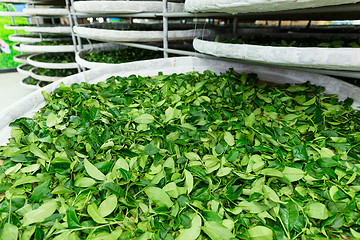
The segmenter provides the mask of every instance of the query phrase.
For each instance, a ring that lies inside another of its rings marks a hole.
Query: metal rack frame
[[[261,13],[261,15],[254,13],[246,13],[233,15],[225,13],[199,13],[177,12],[176,13],[168,12],[168,0],[162,0],[163,12],[159,13],[154,13],[114,14],[89,14],[76,12],[72,7],[74,0],[65,0],[66,7],[69,11],[67,16],[72,30],[71,34],[74,45],[75,53],[76,53],[83,49],[81,41],[82,36],[74,33],[73,26],[79,26],[78,19],[80,18],[93,17],[109,17],[138,18],[145,18],[162,19],[163,23],[163,30],[164,34],[163,39],[163,47],[152,46],[147,44],[136,43],[114,42],[121,45],[129,46],[157,51],[162,51],[164,54],[164,58],[167,58],[169,53],[207,58],[212,58],[219,59],[216,57],[195,52],[169,48],[168,35],[169,27],[169,19],[184,18],[205,19],[211,18],[234,19],[233,32],[237,31],[236,30],[238,20],[261,20],[263,19],[270,20],[274,19],[279,20],[315,20],[320,19],[324,20],[329,19],[334,19],[334,14],[336,15],[336,19],[359,19],[360,3],[333,6],[321,7],[309,9],[302,9],[271,12]],[[281,66],[274,64],[265,64],[233,59],[225,59],[225,60],[257,65],[270,65],[282,68],[329,75],[345,77],[360,78],[360,72],[348,71],[327,70],[319,69],[292,67]],[[45,16],[35,16],[35,18],[38,26],[39,25],[38,18],[45,18]],[[11,16],[13,24],[15,24],[14,18]],[[86,70],[79,67],[78,70],[82,71]],[[52,17],[46,16],[47,19]],[[35,2],[31,2],[33,5]]]
[[[168,35],[168,24],[170,18],[192,18],[196,19],[201,18],[213,18],[234,19],[233,32],[236,31],[238,20],[250,20],[254,19],[258,20],[265,19],[272,20],[270,19],[284,20],[288,19],[293,20],[302,19],[307,20],[322,19],[332,19],[335,13],[338,19],[359,19],[360,4],[352,4],[304,9],[262,13],[261,15],[253,13],[247,13],[234,15],[223,13],[192,13],[184,12],[170,13],[167,8],[168,0],[162,0],[163,6],[163,13],[146,13],[124,14],[92,14],[78,13],[73,10],[70,11],[73,20],[76,26],[78,26],[78,18],[91,17],[113,17],[136,18],[161,18],[163,21],[163,30],[164,34],[163,39],[163,47],[158,47],[145,44],[137,43],[113,42],[121,45],[145,49],[164,52],[164,58],[167,58],[169,53],[183,55],[214,59],[220,59],[210,55],[195,52],[169,48]],[[314,73],[343,77],[360,78],[360,72],[348,71],[327,70],[321,69],[294,67],[281,66],[274,64],[269,64],[259,63],[242,60],[224,58],[219,58],[228,61],[247,63],[247,64],[267,66],[275,66],[279,68],[295,70]],[[79,52],[82,48],[80,39],[81,35],[76,34],[73,32],[80,44],[75,47]],[[70,1],[72,6],[75,0],[65,0]]]

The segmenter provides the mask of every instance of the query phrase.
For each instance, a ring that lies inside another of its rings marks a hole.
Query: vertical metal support
[[[238,24],[238,19],[236,16],[233,20],[233,33],[236,33],[237,28]]]
[[[73,41],[74,48],[74,52],[76,55],[78,50],[77,48],[77,44],[75,36],[73,29],[73,21],[71,15],[70,9],[69,0],[64,1],[66,2],[66,9],[68,10],[68,14],[69,24],[71,28],[72,41]],[[81,69],[79,65],[77,65],[78,71],[80,74],[81,70]]]
[[[312,28],[311,27],[311,25],[312,21],[310,19],[306,27],[308,29]]]
[[[11,18],[12,25],[15,25],[14,17],[12,15]],[[7,4],[8,11],[11,12],[11,8],[10,4]],[[14,30],[15,34],[19,33],[17,31],[17,30]]]
[[[73,25],[78,26],[78,19],[76,15],[74,14],[72,14],[74,10],[71,7],[72,6],[74,5],[74,0],[70,0],[71,5],[69,8],[70,15],[74,18],[69,18],[70,23],[73,19],[74,23],[75,24]],[[79,46],[79,50],[82,50],[83,48],[81,39],[78,35],[77,37],[78,44]],[[73,28],[71,25],[72,31],[72,35],[74,35]]]
[[[164,15],[167,13],[168,13],[168,7],[167,0],[163,0],[163,19],[163,49],[166,50],[168,49],[168,17]],[[168,58],[168,54],[165,50],[164,53],[164,58]]]
[[[35,16],[36,25],[39,26],[40,26],[40,25],[39,21],[38,16]],[[43,41],[43,36],[41,32],[39,34],[41,41]]]

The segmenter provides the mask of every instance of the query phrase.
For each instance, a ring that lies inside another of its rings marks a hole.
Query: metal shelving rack
[[[155,18],[163,20],[163,30],[164,34],[163,39],[163,47],[158,47],[140,43],[135,43],[115,42],[118,44],[133,47],[164,52],[164,57],[167,58],[169,53],[207,58],[220,59],[216,57],[191,51],[186,51],[177,49],[169,48],[168,37],[168,27],[169,19],[182,18],[191,18],[195,19],[204,18],[213,18],[230,19],[234,20],[234,30],[236,30],[238,20],[334,20],[354,20],[359,19],[360,3],[332,6],[304,9],[280,11],[261,13],[247,13],[234,15],[223,13],[198,13],[178,12],[172,13],[167,11],[168,0],[162,0],[163,6],[163,13],[146,13],[124,14],[93,14],[77,13],[70,7],[69,13],[74,23],[73,25],[78,26],[78,18],[95,17],[111,17],[134,18]],[[335,76],[355,78],[360,78],[360,72],[330,70],[306,68],[279,66],[274,64],[274,66],[281,68],[322,74]],[[80,51],[82,48],[80,38],[82,36],[75,34],[73,30],[72,33],[76,51]],[[222,60],[240,62],[255,65],[266,65],[268,66],[272,64],[255,63],[247,61],[234,59],[222,58]],[[75,0],[66,0],[68,6],[72,6]]]
[[[32,17],[37,27],[41,26],[40,20],[43,19],[49,19],[53,25],[54,23],[55,25],[55,19],[64,18],[68,18],[70,23],[71,21],[72,23],[71,19],[72,17],[69,10],[71,6],[66,6],[66,9],[68,9],[68,14],[66,15],[58,15],[38,14],[34,14],[20,13],[15,16],[26,17]],[[8,11],[11,11],[11,7],[10,4],[27,4],[27,6],[32,6],[34,9],[35,5],[44,5],[53,6],[50,1],[45,0],[35,1],[25,1],[27,0],[21,1],[5,0],[0,2],[8,3]],[[45,34],[40,32],[38,33],[40,41],[44,41],[43,35]],[[12,25],[15,25],[15,21],[13,16],[9,16],[11,17]],[[61,3],[56,5],[56,6],[65,7],[62,2]],[[73,41],[73,45],[75,49],[76,43],[77,42]],[[14,30],[15,34],[19,32],[16,30]],[[80,72],[81,70],[78,66],[78,71]],[[70,35],[73,36],[73,34]]]

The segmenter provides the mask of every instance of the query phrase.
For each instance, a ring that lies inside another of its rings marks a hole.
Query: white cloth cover
[[[163,40],[163,31],[155,31],[151,30],[147,31],[125,30],[117,30],[109,29],[93,28],[85,26],[74,26],[74,32],[79,35],[86,38],[103,41],[133,42],[158,42]],[[168,37],[169,41],[173,41],[190,40],[196,37],[200,37],[209,36],[214,32],[207,29],[191,29],[189,30],[170,30],[168,33]]]
[[[79,12],[98,14],[120,13],[129,14],[137,13],[154,12],[163,12],[162,1],[102,1],[76,1],[73,6],[76,11]],[[169,2],[168,5],[168,12],[184,12],[184,3],[173,3]]]
[[[105,63],[95,62],[91,62],[84,59],[84,57],[87,53],[91,52],[102,51],[110,50],[120,48],[125,48],[128,46],[117,45],[119,44],[104,43],[106,44],[99,45],[99,46],[95,48],[82,50],[76,53],[76,55],[75,59],[78,64],[83,67],[90,69],[100,67],[111,66],[115,66],[120,64]]]
[[[32,65],[36,67],[42,68],[59,69],[73,69],[78,67],[76,66],[78,66],[76,62],[70,63],[56,63],[42,62],[36,61],[32,59],[33,57],[38,55],[40,54],[34,54],[30,56],[27,59],[28,64]]]
[[[63,78],[64,77],[57,77],[47,76],[39,75],[35,73],[34,74],[34,70],[36,70],[36,68],[34,68],[30,70],[30,76],[33,77],[33,78],[41,81],[54,82]]]
[[[26,32],[30,32],[47,33],[71,33],[71,27],[69,26],[63,25],[65,26],[43,26],[39,25],[41,26],[25,26],[23,30],[25,30]]]
[[[13,60],[20,63],[27,64],[27,57],[31,55],[32,54],[21,54],[19,55],[15,55],[13,58]]]
[[[180,73],[184,73],[192,71],[197,71],[202,72],[206,70],[211,70],[217,73],[224,72],[231,68],[239,72],[252,73],[256,73],[262,80],[281,84],[284,83],[302,83],[309,80],[311,83],[325,87],[326,93],[333,94],[337,94],[341,101],[349,97],[354,99],[354,107],[360,106],[360,88],[339,80],[326,76],[317,74],[260,66],[250,65],[232,62],[191,57],[177,57],[175,58],[159,59],[136,62],[126,63],[115,66],[97,68],[84,72],[64,78],[49,85],[41,89],[37,90],[4,109],[0,114],[0,145],[5,144],[10,136],[11,128],[7,125],[18,118],[24,116],[30,117],[40,108],[46,103],[40,91],[53,92],[62,82],[66,85],[82,82],[96,83],[100,81],[104,81],[111,76],[128,76],[134,74],[145,76],[156,76],[160,71],[165,74]]]
[[[22,11],[25,13],[30,15],[47,16],[67,16],[68,14],[68,10],[64,8],[26,8]]]
[[[309,47],[278,47],[243,44],[236,44],[224,43],[195,39],[194,38],[193,45],[197,51],[219,57],[247,60],[255,62],[276,64],[277,65],[315,68],[337,70],[360,70],[360,48],[331,48]]]
[[[242,13],[259,12],[266,12],[287,10],[298,9],[302,9],[318,7],[337,5],[353,3],[359,2],[359,0],[185,0],[185,10],[189,12],[221,12],[233,14]]]

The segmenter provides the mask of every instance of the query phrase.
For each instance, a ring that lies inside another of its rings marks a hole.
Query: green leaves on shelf
[[[51,94],[43,93],[47,103],[33,118],[19,118],[12,123],[12,137],[7,145],[0,147],[0,158],[4,160],[0,173],[0,231],[3,238],[49,239],[179,239],[307,239],[356,238],[360,236],[358,203],[359,195],[360,114],[352,109],[350,98],[340,103],[335,95],[321,95],[323,88],[306,83],[293,86],[287,85],[272,87],[259,83],[255,75],[240,74],[232,71],[219,75],[206,70],[203,74],[196,72],[151,78],[132,75],[128,77],[112,77],[96,84],[78,83],[68,86],[62,85]]]
[[[313,38],[297,39],[288,40],[282,39],[278,39],[267,37],[262,38],[255,38],[251,39],[239,38],[227,39],[223,41],[224,43],[241,44],[261,45],[266,46],[292,47],[313,47],[336,48],[360,48],[360,39],[353,40],[345,39],[331,39],[328,41],[321,40]],[[220,41],[217,38],[216,41]]]
[[[87,53],[84,57],[85,60],[92,62],[110,63],[115,64],[136,61],[152,59],[161,58],[163,57],[163,53],[161,52],[154,51],[137,48],[127,47],[129,48],[111,50],[91,52]]]
[[[44,76],[55,77],[64,77],[72,75],[78,73],[78,70],[76,69],[54,69],[40,68],[36,68],[33,72],[38,75]]]
[[[55,53],[57,54],[51,53],[43,53],[45,54],[40,54],[33,57],[32,56],[32,60],[40,62],[55,63],[71,63],[75,62],[75,54],[73,53]]]

